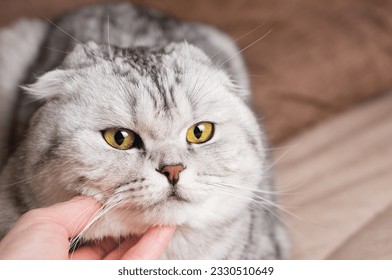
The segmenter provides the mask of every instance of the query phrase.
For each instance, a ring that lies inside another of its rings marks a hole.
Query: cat
[[[246,68],[239,50],[229,37],[213,27],[204,24],[180,21],[147,8],[122,3],[88,6],[71,12],[53,21],[37,20],[21,21],[0,34],[0,57],[9,57],[0,64],[0,77],[13,64],[15,76],[1,83],[8,83],[8,94],[18,96],[13,109],[15,113],[7,148],[8,154],[1,168],[0,183],[0,236],[4,236],[16,220],[28,210],[53,204],[78,195],[92,196],[103,204],[100,212],[79,238],[86,240],[93,240],[109,236],[116,238],[142,233],[153,225],[176,225],[176,232],[162,258],[167,259],[275,259],[286,258],[288,253],[285,231],[278,217],[264,132],[250,108],[251,96]],[[5,33],[12,34],[12,43],[4,39]],[[30,37],[30,45],[23,44]],[[19,84],[25,85],[18,91]]]

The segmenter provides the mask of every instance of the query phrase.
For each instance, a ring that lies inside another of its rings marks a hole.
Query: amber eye
[[[108,144],[114,148],[122,150],[126,150],[131,148],[133,145],[135,141],[135,133],[129,130],[124,129],[120,129],[112,128],[104,131],[103,132],[103,136],[105,140]]]
[[[198,144],[206,142],[212,138],[214,131],[214,126],[212,123],[208,122],[201,122],[194,125],[188,129],[187,134],[187,141],[190,143]]]

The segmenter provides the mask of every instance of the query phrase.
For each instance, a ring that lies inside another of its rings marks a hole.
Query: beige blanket
[[[284,220],[289,227],[293,244],[292,257],[298,259],[392,259],[392,92],[370,102],[366,103],[285,143],[275,153],[277,164],[278,185],[281,192],[281,203],[287,211],[284,215]]]

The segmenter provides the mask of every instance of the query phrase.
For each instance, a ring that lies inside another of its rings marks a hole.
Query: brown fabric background
[[[280,0],[200,0],[196,1],[178,0],[155,1],[151,0],[130,1],[147,5],[181,18],[206,22],[216,25],[237,39],[252,30],[254,31],[238,40],[239,47],[244,48],[272,30],[264,39],[244,51],[252,81],[255,109],[263,118],[270,138],[273,143],[278,143],[310,126],[370,97],[377,95],[392,87],[392,1],[372,0],[331,0],[327,1],[297,0],[286,1]],[[49,18],[82,5],[106,1],[96,0],[2,0],[0,4],[0,27],[7,24],[22,16],[37,17],[45,16]]]

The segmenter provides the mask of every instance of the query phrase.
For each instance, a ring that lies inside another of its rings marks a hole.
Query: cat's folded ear
[[[76,44],[72,52],[67,55],[58,69],[50,71],[39,77],[35,83],[21,87],[28,93],[37,100],[49,99],[64,93],[70,85],[70,82],[75,78],[73,74],[79,69],[93,65],[97,63],[97,61],[103,59],[107,54],[100,46],[93,42],[89,42],[85,44]]]
[[[214,55],[208,56],[204,50],[185,41],[180,43],[170,43],[165,49],[168,54],[176,53],[176,57],[172,55],[173,59],[173,63],[185,62],[190,61],[203,64],[215,69],[219,69],[221,73],[225,73],[227,79],[222,79],[223,82],[225,80],[225,86],[247,103],[250,102],[249,82],[245,66],[241,57],[235,58],[241,52],[237,52],[233,45],[233,54],[227,58],[222,58],[221,61],[214,61],[214,57],[220,52],[216,52]],[[226,63],[233,64],[229,67],[227,67]],[[191,67],[189,64],[184,67]]]
[[[22,90],[23,89],[32,96],[35,100],[49,99],[64,93],[66,89],[65,87],[66,81],[70,79],[70,74],[71,70],[61,70],[57,69],[46,73],[37,79],[38,80],[34,83],[26,86],[22,86]]]

